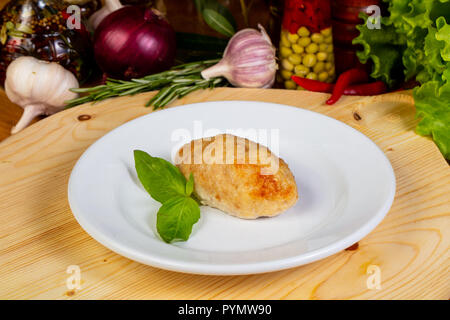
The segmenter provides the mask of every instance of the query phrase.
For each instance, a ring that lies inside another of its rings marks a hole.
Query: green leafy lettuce
[[[362,45],[362,50],[357,53],[358,57],[363,64],[371,60],[373,66],[371,76],[376,79],[382,80],[392,88],[410,80],[416,80],[421,84],[413,90],[417,113],[420,121],[416,129],[417,134],[432,137],[446,159],[450,159],[450,24],[450,0],[384,0],[388,5],[389,16],[381,18],[381,29],[367,29],[367,16],[364,17],[365,23],[357,27],[361,34],[352,43]]]

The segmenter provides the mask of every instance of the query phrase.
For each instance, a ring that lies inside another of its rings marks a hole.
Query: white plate
[[[343,123],[323,115],[295,107],[259,102],[226,101],[192,104],[152,113],[122,125],[95,142],[81,157],[71,173],[68,190],[69,203],[75,217],[83,228],[100,243],[119,254],[142,263],[174,271],[203,274],[246,274],[268,272],[297,266],[321,259],[343,250],[367,235],[384,218],[392,203],[395,192],[395,178],[391,165],[381,150],[367,137]],[[134,166],[133,150],[139,149],[171,161],[171,152],[180,145],[180,141],[174,141],[172,135],[189,132],[193,139],[213,135],[213,127],[221,132],[241,128],[249,131],[238,134],[254,140],[251,129],[262,129],[256,138],[262,143],[264,129],[268,135],[266,144],[288,164],[296,179],[300,198],[296,205],[277,217],[252,220],[243,220],[206,206],[201,206],[201,216],[188,241],[167,245],[155,234],[156,213],[160,205],[149,196],[138,181]],[[279,152],[274,144],[279,141]]]

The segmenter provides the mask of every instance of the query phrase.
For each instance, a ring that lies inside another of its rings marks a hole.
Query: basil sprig
[[[178,168],[169,162],[161,158],[151,156],[146,152],[139,150],[134,151],[135,166],[138,177],[145,189],[150,195],[154,199],[162,204],[157,214],[157,230],[162,239],[168,243],[175,241],[187,241],[191,233],[193,225],[200,219],[200,210],[199,205],[193,197],[194,181],[192,173],[187,181]]]

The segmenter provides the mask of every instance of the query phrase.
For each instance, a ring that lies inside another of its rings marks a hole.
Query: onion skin
[[[102,70],[110,77],[127,80],[128,79],[141,77],[168,69],[172,66],[175,58],[176,45],[175,32],[166,20],[155,11],[138,6],[126,6],[113,12],[103,19],[95,31],[94,40],[94,47],[95,59]]]

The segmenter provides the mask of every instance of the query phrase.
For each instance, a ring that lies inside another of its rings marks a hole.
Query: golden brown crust
[[[298,198],[297,187],[293,176],[286,163],[275,156],[266,148],[246,139],[229,135],[219,135],[206,140],[194,140],[182,147],[179,151],[175,160],[182,173],[187,177],[192,173],[195,181],[195,192],[203,204],[217,208],[230,214],[241,218],[252,219],[263,216],[274,216],[286,210],[295,204]],[[215,158],[216,148],[220,154],[221,149],[212,143],[225,141],[231,139],[223,149],[222,157]],[[226,162],[228,154],[231,158]]]

